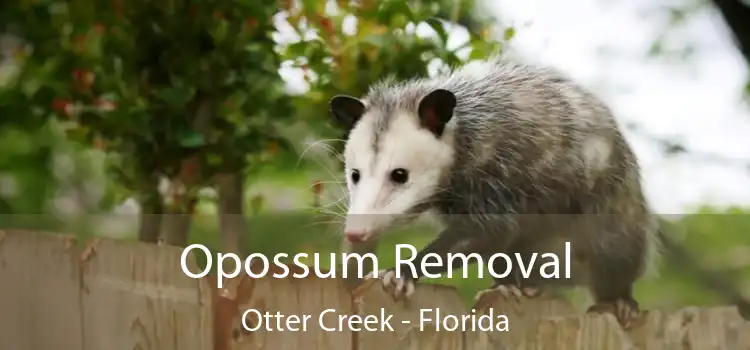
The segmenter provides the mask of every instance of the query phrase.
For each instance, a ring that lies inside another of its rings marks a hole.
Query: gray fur
[[[451,134],[456,155],[453,166],[445,171],[440,188],[431,201],[412,211],[421,212],[435,208],[441,215],[447,227],[420,254],[432,252],[444,254],[450,251],[479,252],[486,256],[498,252],[527,254],[553,252],[561,254],[562,242],[571,241],[576,259],[572,281],[553,281],[540,279],[496,281],[500,284],[536,285],[553,283],[589,285],[598,303],[632,302],[632,285],[645,271],[657,250],[657,223],[645,200],[640,179],[640,167],[609,108],[591,92],[554,69],[495,58],[484,62],[486,74],[478,75],[470,68],[460,68],[445,76],[397,82],[389,79],[373,86],[363,98],[369,111],[377,111],[380,127],[375,129],[376,134],[388,133],[390,119],[400,110],[415,115],[420,99],[439,87],[453,92],[458,100],[447,134]],[[600,166],[587,156],[592,140],[600,142],[611,150],[604,166]]]

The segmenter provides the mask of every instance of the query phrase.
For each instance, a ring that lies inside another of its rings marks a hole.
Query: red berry
[[[94,81],[95,77],[94,73],[90,71],[81,69],[77,69],[72,72],[72,74],[73,78],[77,81],[81,83],[85,86],[88,87],[92,85]]]
[[[61,113],[68,114],[69,112],[70,101],[60,98],[54,98],[52,102],[52,108],[56,111]]]

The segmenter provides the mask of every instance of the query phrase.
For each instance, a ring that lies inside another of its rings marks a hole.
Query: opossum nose
[[[363,241],[365,236],[364,234],[355,232],[346,232],[346,236],[349,242],[355,243]]]

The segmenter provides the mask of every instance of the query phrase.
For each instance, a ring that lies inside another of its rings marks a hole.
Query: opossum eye
[[[355,184],[357,184],[360,179],[360,173],[358,169],[353,169],[351,175],[351,181]]]
[[[390,176],[392,181],[399,184],[403,184],[407,182],[408,180],[408,171],[402,168],[398,168],[392,171]]]

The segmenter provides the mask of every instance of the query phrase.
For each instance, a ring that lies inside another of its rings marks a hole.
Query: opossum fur
[[[553,283],[589,286],[597,304],[627,303],[637,309],[631,293],[634,282],[648,272],[658,256],[658,223],[645,199],[641,183],[639,164],[610,109],[596,96],[571,78],[552,68],[503,59],[498,57],[460,67],[445,75],[401,81],[387,79],[373,85],[362,98],[338,95],[330,101],[330,113],[348,133],[344,154],[349,201],[345,232],[355,241],[375,240],[381,233],[408,222],[423,213],[435,212],[445,227],[420,253],[417,261],[427,253],[436,253],[442,256],[450,252],[477,253],[486,257],[497,252],[527,254],[552,252],[562,256],[563,242],[570,241],[575,259],[570,280],[544,280],[537,276],[524,280],[510,277],[495,284],[537,286]],[[401,282],[419,279],[408,271]],[[505,266],[499,266],[495,271],[505,271]],[[445,272],[443,267],[430,272]]]

